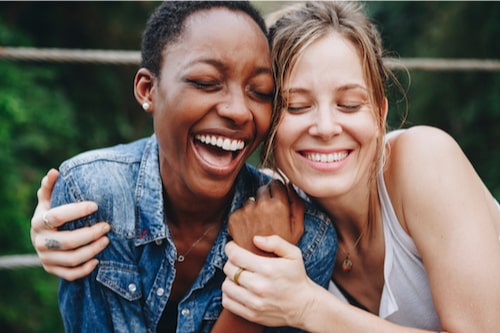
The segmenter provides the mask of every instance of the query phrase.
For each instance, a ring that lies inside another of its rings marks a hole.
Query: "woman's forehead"
[[[253,54],[258,53],[260,58],[264,59],[267,63],[269,56],[269,49],[266,37],[259,27],[250,16],[243,12],[232,10],[222,7],[215,7],[217,8],[206,9],[195,12],[186,18],[182,32],[177,40],[166,46],[166,53],[186,52],[186,56],[191,57],[195,54],[199,57],[202,53],[219,54],[231,54],[238,55],[243,51]]]

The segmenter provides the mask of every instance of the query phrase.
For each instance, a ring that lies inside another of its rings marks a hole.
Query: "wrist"
[[[325,299],[324,293],[327,292],[324,288],[314,283],[312,280],[308,279],[307,287],[301,289],[304,301],[300,309],[300,312],[291,318],[291,326],[302,329],[306,331],[315,332],[321,331],[322,322],[324,322],[324,318],[322,318],[322,304]]]

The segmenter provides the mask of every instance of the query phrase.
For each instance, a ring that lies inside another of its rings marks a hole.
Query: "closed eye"
[[[288,105],[286,108],[286,110],[290,113],[300,113],[305,111],[309,109],[309,106],[294,106]]]
[[[270,93],[266,92],[262,92],[257,90],[253,90],[252,92],[254,96],[256,96],[258,99],[263,100],[267,102],[268,101],[272,101],[274,94],[273,92]]]
[[[337,104],[338,107],[343,111],[347,112],[351,112],[359,110],[361,108],[362,104]]]
[[[195,88],[207,91],[217,91],[220,87],[221,86],[220,82],[216,81],[210,81],[190,80],[186,80],[189,84],[193,85]]]

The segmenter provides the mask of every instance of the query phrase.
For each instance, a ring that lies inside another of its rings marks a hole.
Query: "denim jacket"
[[[175,276],[174,264],[177,253],[164,213],[162,186],[159,171],[158,147],[155,135],[127,144],[83,153],[63,163],[60,168],[60,175],[53,191],[52,206],[92,199],[100,206],[97,212],[87,217],[65,224],[64,229],[71,230],[91,225],[99,221],[107,221],[113,226],[109,234],[110,244],[97,257],[100,265],[88,276],[73,282],[61,280],[59,291],[59,304],[66,332],[154,332],[166,305]],[[223,266],[227,259],[223,248],[229,239],[226,216],[224,223],[213,245],[199,276],[179,304],[177,332],[209,332],[222,310],[222,300],[221,285],[224,279]],[[337,247],[336,235],[332,224],[326,215],[306,201],[305,218],[305,232],[298,244],[302,251],[307,273],[317,283],[326,288],[331,275]],[[239,208],[249,196],[254,196],[258,187],[268,182],[270,178],[247,164],[237,177],[230,213]],[[268,332],[289,331],[298,331],[290,328],[268,328]]]

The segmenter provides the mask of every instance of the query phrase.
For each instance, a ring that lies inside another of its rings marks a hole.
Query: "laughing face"
[[[178,40],[165,47],[160,76],[154,79],[150,94],[151,106],[149,110],[153,115],[155,132],[159,141],[161,174],[164,185],[170,191],[200,198],[219,198],[227,196],[231,191],[235,179],[245,161],[261,142],[270,125],[272,93],[274,88],[268,46],[265,36],[253,20],[245,14],[223,8],[215,8],[194,13],[186,19],[184,32]]]
[[[361,60],[354,45],[338,34],[332,32],[316,41],[305,49],[285,82],[283,94],[287,105],[277,132],[275,147],[276,161],[278,165],[290,179],[294,183],[306,192],[319,200],[365,192],[368,186],[371,169],[376,158],[377,140],[380,134],[378,128],[369,87],[364,77]]]

